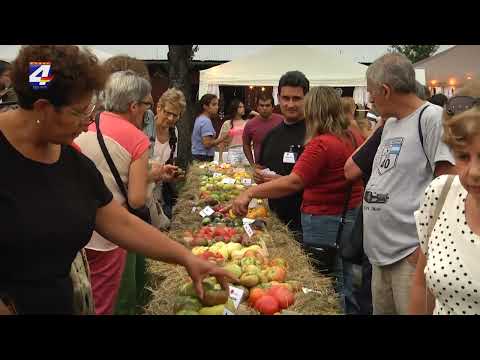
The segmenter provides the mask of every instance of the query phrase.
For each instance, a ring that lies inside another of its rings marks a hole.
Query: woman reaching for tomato
[[[353,313],[355,304],[352,292],[352,265],[342,260],[335,250],[338,226],[349,187],[352,186],[343,234],[349,235],[361,201],[363,188],[360,180],[350,184],[345,178],[343,168],[346,161],[363,140],[360,134],[349,127],[349,123],[344,115],[339,95],[331,87],[315,87],[305,96],[306,147],[299,159],[292,159],[285,153],[284,161],[297,161],[291,174],[250,188],[234,200],[233,209],[235,213],[242,215],[247,213],[249,202],[254,198],[279,198],[303,190],[303,199],[301,209],[302,215],[303,243],[308,247],[327,249],[335,255],[329,270],[336,279],[336,290],[341,296],[342,304],[346,313]]]

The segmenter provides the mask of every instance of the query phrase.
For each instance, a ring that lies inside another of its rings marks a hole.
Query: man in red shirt
[[[273,113],[274,100],[272,96],[264,93],[259,96],[257,108],[259,115],[248,121],[244,128],[243,137],[243,148],[245,155],[252,167],[260,157],[262,143],[267,134],[275,127],[282,123],[283,119],[281,115]],[[253,156],[251,147],[253,141],[254,154]]]

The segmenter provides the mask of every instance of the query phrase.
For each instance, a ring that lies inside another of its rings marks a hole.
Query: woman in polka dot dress
[[[434,179],[427,189],[423,203],[415,215],[422,252],[419,257],[412,290],[410,314],[459,315],[480,315],[480,309],[480,105],[480,83],[475,83],[463,89],[463,96],[452,97],[447,104],[444,125],[444,140],[449,146],[455,157],[457,175],[453,180],[430,236],[427,229],[434,220],[434,213],[441,193],[447,181],[447,175]]]

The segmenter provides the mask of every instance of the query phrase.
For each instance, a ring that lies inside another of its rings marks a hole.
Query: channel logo
[[[36,90],[47,89],[53,77],[50,73],[51,71],[51,62],[30,62],[29,67],[29,82],[32,88]]]

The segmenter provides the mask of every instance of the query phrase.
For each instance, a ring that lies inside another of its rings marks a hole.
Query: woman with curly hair
[[[0,233],[0,312],[14,312],[24,314],[73,314],[73,292],[70,271],[75,256],[89,241],[94,230],[120,247],[141,253],[152,258],[184,266],[192,277],[199,295],[203,296],[201,280],[210,274],[218,277],[225,287],[229,273],[192,255],[188,250],[130,213],[115,200],[93,162],[71,146],[74,139],[89,126],[95,103],[94,95],[104,87],[106,75],[94,55],[75,46],[35,45],[22,47],[12,67],[13,86],[18,96],[19,109],[0,114],[0,160],[5,170],[0,178],[0,211],[2,218]],[[29,83],[31,69],[35,62],[49,62],[49,76],[42,85]]]

